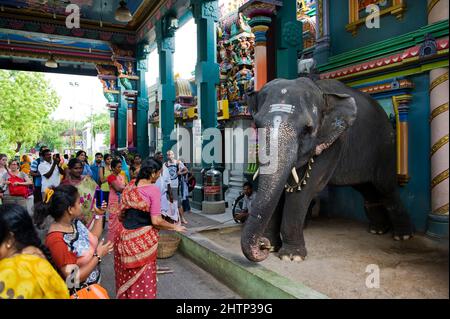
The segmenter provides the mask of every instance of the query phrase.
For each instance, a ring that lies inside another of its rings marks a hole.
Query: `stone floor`
[[[305,238],[308,251],[308,258],[301,263],[281,261],[275,254],[271,254],[261,265],[286,277],[301,283],[332,298],[449,298],[448,245],[439,244],[421,235],[416,235],[412,240],[405,242],[395,242],[388,233],[382,236],[372,235],[366,231],[366,225],[362,223],[334,218],[317,218],[311,221],[305,232]],[[240,232],[241,226],[227,221],[231,217],[230,212],[219,215],[202,215],[197,211],[186,217],[190,223],[189,228],[194,228],[200,230],[202,235],[237,255],[241,258],[245,258],[242,254],[240,247]],[[370,273],[366,272],[368,265],[376,265],[379,269],[379,288],[367,288],[366,281]],[[210,225],[209,229],[226,226],[221,230],[209,230],[205,226],[209,220]]]
[[[174,256],[166,259],[158,259],[157,262],[158,267],[169,268],[172,272],[157,275],[158,279],[157,288],[157,299],[240,299],[240,296],[221,283],[208,273],[177,252]],[[111,254],[102,260],[102,280],[101,284],[107,289],[109,295],[113,300],[115,297],[115,284],[113,264],[113,259]]]

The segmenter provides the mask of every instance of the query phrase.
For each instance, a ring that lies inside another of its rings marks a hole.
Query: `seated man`
[[[248,217],[251,206],[256,194],[257,193],[253,192],[253,187],[251,183],[250,182],[246,182],[243,186],[243,192],[245,196],[244,195],[242,210],[239,214],[236,215],[236,220],[238,220],[243,223],[245,222]]]

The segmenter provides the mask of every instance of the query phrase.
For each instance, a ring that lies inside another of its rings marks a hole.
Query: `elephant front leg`
[[[278,252],[282,246],[282,241],[280,235],[282,216],[284,205],[285,198],[284,193],[280,199],[278,204],[274,212],[264,233],[264,237],[268,239],[271,243],[270,252]]]
[[[299,262],[305,259],[307,254],[303,232],[305,220],[309,205],[313,197],[308,194],[300,192],[295,193],[286,193],[281,226],[282,242],[282,247],[279,251],[279,257],[283,260],[290,260]]]

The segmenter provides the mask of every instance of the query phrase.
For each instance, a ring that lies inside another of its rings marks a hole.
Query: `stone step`
[[[230,181],[228,184],[229,187],[232,188],[241,188],[243,187],[243,183],[239,182],[236,182]]]
[[[245,179],[231,178],[230,177],[229,182],[239,183],[243,183],[242,184],[246,182],[246,181]]]
[[[283,276],[268,269],[260,264],[252,263],[247,260],[240,254],[239,255],[215,243],[200,233],[196,232],[190,232],[188,228],[188,233],[179,233],[181,241],[178,249],[183,255],[226,285],[230,289],[241,297],[251,299],[327,299],[328,297],[302,284],[294,282],[289,278]],[[228,227],[241,227],[241,225]]]

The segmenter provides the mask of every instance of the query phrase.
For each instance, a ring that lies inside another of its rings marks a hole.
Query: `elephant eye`
[[[313,126],[309,125],[305,125],[303,128],[302,133],[304,135],[311,134],[313,131]]]

